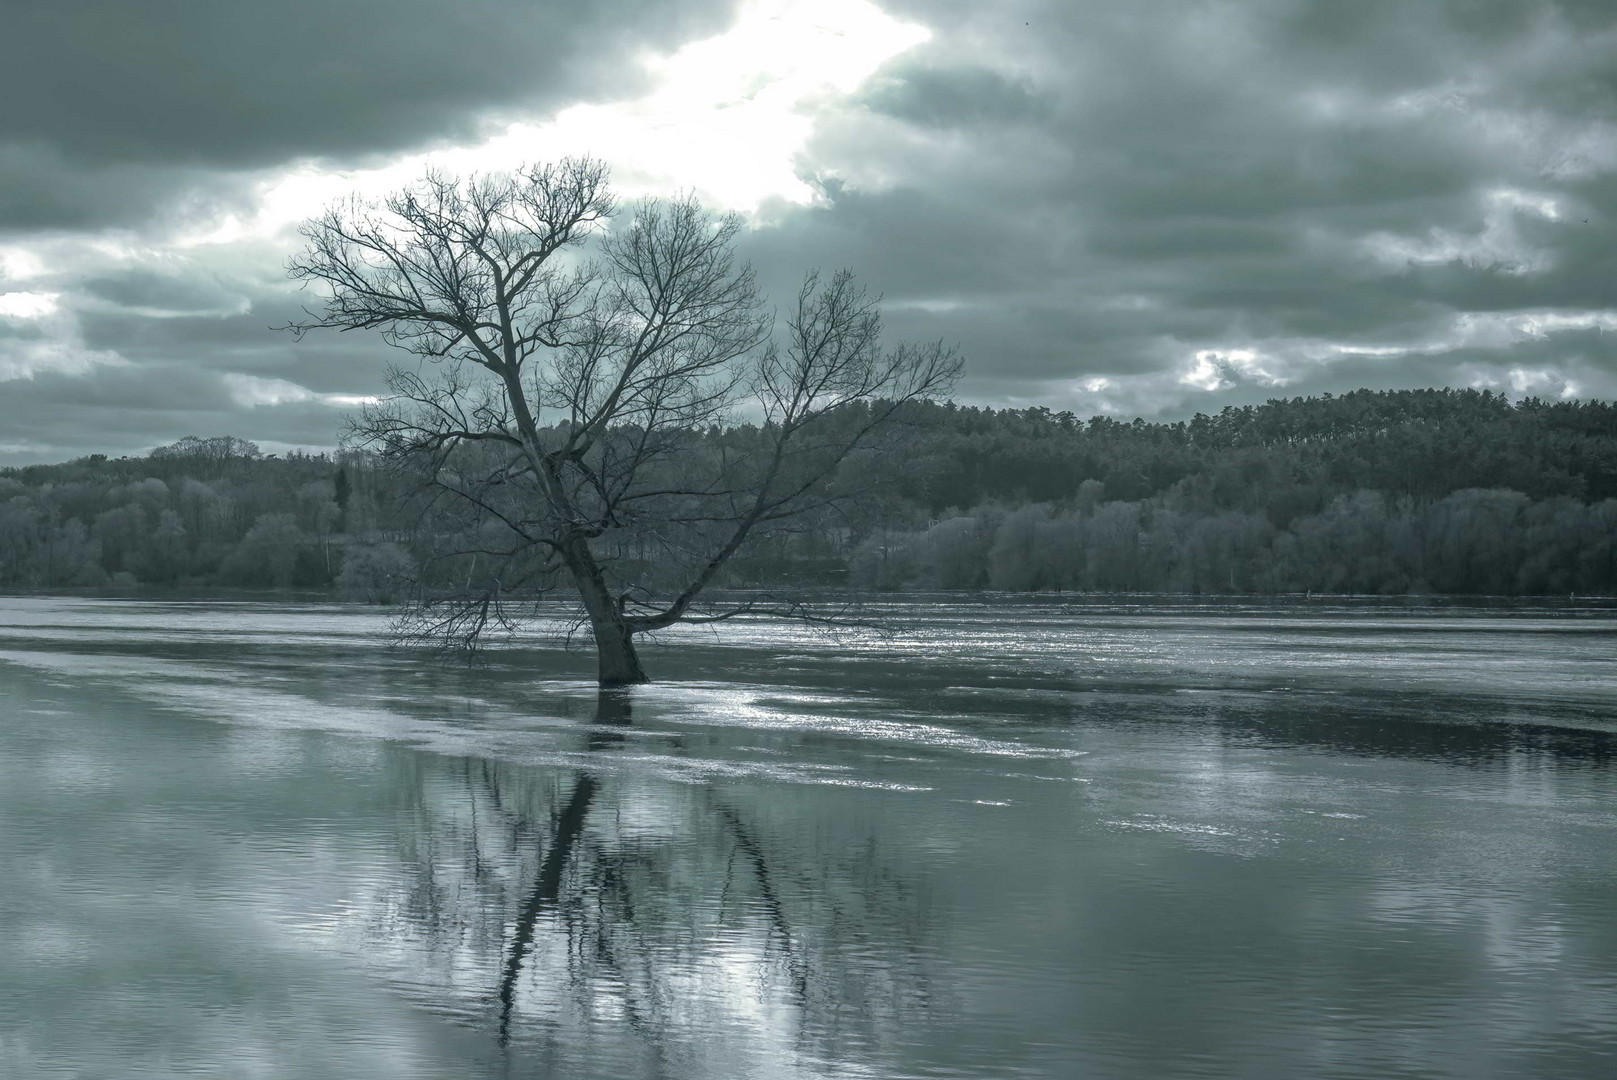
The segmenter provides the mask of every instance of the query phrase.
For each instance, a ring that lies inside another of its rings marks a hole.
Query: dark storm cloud
[[[1520,394],[1617,396],[1617,7],[1538,0],[1229,0],[1225,2],[889,0],[888,13],[929,26],[933,39],[895,58],[854,97],[822,112],[799,165],[826,195],[816,207],[770,206],[744,244],[780,309],[807,268],[849,265],[886,298],[891,336],[959,341],[970,361],[960,393],[974,401],[1170,417],[1283,395],[1431,385],[1480,385]],[[499,2],[218,5],[160,5],[38,5],[0,45],[0,228],[140,222],[157,205],[174,220],[209,217],[250,197],[243,179],[305,156],[354,163],[473,133],[490,117],[637,92],[636,47],[671,51],[685,38],[720,29],[729,5],[519,5]],[[83,351],[124,361],[0,384],[0,444],[47,443],[56,455],[134,451],[197,431],[320,446],[336,441],[342,412],[317,396],[375,393],[389,350],[373,335],[326,335],[298,343],[266,329],[296,317],[300,302],[266,244],[235,256],[205,251],[51,276],[26,287],[58,293]],[[0,318],[0,344],[39,345],[40,324]]]
[[[93,452],[117,456],[137,454],[187,435],[228,433],[261,442],[321,447],[333,445],[345,410],[315,400],[289,401],[273,406],[244,404],[242,392],[231,384],[229,375],[190,364],[156,364],[101,368],[88,377],[52,371],[5,383],[0,399],[0,442],[7,464],[65,460]]]
[[[11,341],[40,341],[46,336],[43,328],[32,323],[12,320],[0,319],[0,342]]]
[[[62,1],[8,7],[0,44],[0,241],[44,239],[45,267],[20,281],[0,280],[0,292],[24,290],[56,297],[60,313],[39,319],[0,316],[1,373],[25,376],[0,383],[0,460],[131,452],[193,432],[226,431],[271,441],[328,445],[337,440],[341,410],[299,394],[362,394],[378,388],[383,344],[355,336],[297,349],[289,336],[267,330],[297,315],[300,298],[285,288],[280,252],[246,245],[199,257],[238,265],[205,266],[184,254],[145,255],[139,229],[191,226],[232,211],[251,217],[255,182],[294,162],[316,158],[331,166],[364,165],[479,132],[502,117],[539,117],[574,102],[612,100],[644,89],[639,52],[671,52],[686,40],[722,29],[734,13],[731,0],[655,4],[629,0],[564,5],[497,0],[433,3],[418,0],[289,0],[271,5],[178,0],[131,4]]]
[[[184,275],[156,272],[143,268],[129,268],[116,272],[89,277],[78,283],[79,290],[91,297],[123,308],[158,312],[170,315],[207,315],[229,312],[246,304],[246,298],[219,279],[200,275]]]
[[[101,413],[176,412],[212,411],[231,408],[233,401],[223,382],[212,372],[189,365],[136,365],[102,368],[93,379],[57,372],[42,372],[30,379],[8,382],[5,408],[8,429],[19,421],[21,415],[49,409],[80,407],[96,417],[97,428],[108,421]]]
[[[1277,353],[1287,381],[1262,383],[1266,396],[1312,388],[1347,389],[1349,378],[1403,386],[1483,379],[1509,357],[1485,365],[1453,350],[1304,367],[1331,342],[1383,347],[1430,342],[1472,311],[1587,311],[1611,308],[1617,241],[1617,78],[1617,10],[1600,3],[1465,2],[1332,4],[1286,0],[1229,3],[959,4],[897,1],[888,10],[926,22],[937,34],[872,80],[859,106],[821,124],[808,157],[830,205],[781,217],[756,242],[764,271],[797,260],[852,264],[888,293],[894,329],[959,338],[972,356],[966,388],[989,398],[1016,400],[1079,377],[1135,373],[1169,388],[1131,405],[1168,414],[1186,409],[1199,391],[1174,381],[1200,349],[1249,347]],[[1540,363],[1565,367],[1570,383],[1591,388],[1610,355],[1574,363],[1569,339],[1550,333]],[[1104,394],[1076,403],[1106,405]]]
[[[262,296],[249,311],[224,317],[201,315],[153,319],[136,313],[113,311],[86,313],[79,317],[87,348],[116,351],[119,355],[140,363],[155,363],[182,357],[200,368],[288,380],[317,393],[373,394],[380,385],[384,362],[411,359],[392,349],[374,335],[336,335],[299,343],[290,334],[271,330],[299,315],[299,308],[281,295]]]
[[[240,198],[238,177],[181,162],[78,162],[67,156],[59,145],[40,139],[17,139],[0,126],[0,210],[0,234],[62,228],[85,228],[136,223],[146,219],[159,207],[181,197],[193,202],[200,197],[223,204]]]
[[[727,2],[665,4],[623,0],[568,5],[511,0],[283,0],[270,4],[186,0],[122,3],[60,0],[9,6],[0,40],[0,163],[7,179],[0,200],[0,229],[134,222],[176,189],[309,156],[348,162],[473,133],[493,112],[550,107],[633,92],[643,80],[632,58],[638,48],[669,49],[693,35],[718,29],[731,13]]]
[[[864,105],[875,111],[923,126],[946,128],[988,123],[1025,122],[1043,118],[1049,111],[1049,101],[1036,92],[1030,82],[984,68],[931,69],[922,64],[901,65],[894,75],[880,80],[864,95]]]

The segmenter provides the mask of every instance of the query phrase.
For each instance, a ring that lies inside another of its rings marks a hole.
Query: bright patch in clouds
[[[32,319],[51,314],[56,311],[58,294],[34,292],[12,292],[0,294],[0,316],[22,319]]]
[[[635,102],[574,106],[541,123],[517,121],[482,143],[408,156],[379,169],[338,173],[308,164],[276,177],[261,187],[255,219],[231,217],[180,240],[183,245],[232,242],[251,236],[267,236],[310,217],[333,200],[351,193],[378,197],[406,185],[432,167],[455,173],[506,171],[528,162],[587,154],[609,162],[617,191],[629,197],[689,190],[723,208],[750,212],[770,198],[808,204],[816,191],[797,174],[797,156],[811,135],[816,111],[853,92],[886,60],[930,38],[927,28],[895,20],[866,0],[754,0],[743,7],[734,26],[723,34],[687,45],[670,55],[644,58],[657,86]]]
[[[796,156],[811,134],[816,108],[856,90],[885,60],[930,38],[926,28],[896,21],[865,0],[835,0],[804,3],[791,0],[759,0],[745,7],[736,25],[723,35],[688,45],[671,56],[648,61],[661,85],[645,99],[624,105],[581,106],[562,112],[552,124],[531,130],[535,143],[556,143],[565,153],[594,153],[620,165],[620,184],[629,190],[653,191],[688,186],[726,207],[746,210],[773,196],[802,204],[812,201],[815,191],[796,174]]]
[[[1563,218],[1558,203],[1552,197],[1513,189],[1498,189],[1487,194],[1482,202],[1482,228],[1471,235],[1433,226],[1424,237],[1413,237],[1378,231],[1364,239],[1365,248],[1373,258],[1389,266],[1453,264],[1493,268],[1511,274],[1526,274],[1549,270],[1551,263],[1549,253],[1532,249],[1519,233],[1518,216],[1525,214],[1556,222]]]
[[[1507,373],[1511,388],[1518,394],[1542,391],[1553,388],[1564,397],[1569,397],[1576,393],[1575,384],[1565,381],[1557,370],[1514,368]]]
[[[1341,357],[1388,357],[1441,354],[1464,348],[1507,349],[1526,341],[1546,339],[1558,333],[1594,330],[1602,334],[1617,330],[1617,312],[1601,311],[1530,311],[1464,312],[1456,314],[1443,331],[1427,339],[1392,345],[1371,346],[1346,343],[1309,344],[1298,351],[1306,359],[1326,362]]]
[[[301,402],[311,400],[315,395],[306,388],[285,380],[232,373],[222,376],[233,398],[238,405],[249,408],[277,405],[288,402]]]
[[[29,333],[17,336],[0,336],[0,383],[21,379],[31,379],[39,374],[53,372],[82,376],[101,366],[124,366],[128,362],[114,352],[86,348],[72,316],[59,302],[61,294],[53,292],[16,291],[0,294],[0,323],[28,327]]]
[[[920,311],[929,314],[948,314],[965,310],[971,306],[962,301],[954,299],[941,299],[920,298],[887,302],[884,306],[889,311]]]
[[[1495,371],[1481,370],[1472,371],[1465,383],[1473,389],[1509,390],[1518,396],[1529,395],[1541,396],[1549,394],[1566,401],[1578,397],[1582,392],[1580,384],[1555,368],[1536,368],[1514,367],[1505,372],[1502,378]]]
[[[0,343],[0,383],[20,379],[31,379],[41,373],[54,372],[77,376],[85,375],[102,366],[127,367],[127,361],[111,351],[86,349],[76,341],[46,339]]]
[[[1227,389],[1237,384],[1236,375],[1263,385],[1277,386],[1286,383],[1286,379],[1270,370],[1265,356],[1250,347],[1224,350],[1205,349],[1197,351],[1189,368],[1179,376],[1178,383],[1211,392]]]
[[[314,402],[337,408],[352,408],[377,402],[376,397],[361,395],[317,393],[290,381],[229,372],[222,377],[236,405],[247,408],[253,408],[291,403]]]
[[[1220,365],[1204,350],[1196,354],[1193,363],[1178,379],[1181,384],[1212,392],[1227,388],[1234,384],[1226,379]]]
[[[38,255],[22,246],[0,246],[0,281],[10,281],[14,282],[41,275],[45,272],[45,265]]]

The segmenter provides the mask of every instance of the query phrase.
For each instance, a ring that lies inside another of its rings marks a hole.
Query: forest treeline
[[[397,511],[397,489],[363,453],[266,455],[252,442],[228,436],[201,438],[193,436],[138,457],[94,455],[63,464],[0,469],[0,587],[31,589],[116,586],[208,587],[328,589],[340,583],[347,554],[350,580],[369,562],[392,561],[395,570],[407,569],[412,530]]]
[[[851,583],[871,588],[1032,589],[1124,591],[1545,594],[1617,592],[1617,406],[1602,402],[1520,401],[1476,390],[1413,390],[1276,400],[1171,424],[1078,417],[1045,409],[997,410],[940,402],[907,411],[907,445],[900,461],[850,457],[830,486],[869,492],[851,508],[825,513],[800,532],[772,538],[733,561],[730,585]],[[416,477],[386,470],[368,453],[266,455],[240,438],[188,438],[137,458],[93,456],[63,464],[0,469],[0,588],[131,586],[317,589],[373,600],[401,597],[411,587],[444,588],[482,572],[468,545],[444,542],[456,525],[416,496]],[[745,429],[694,434],[696,442],[745,444]],[[631,561],[643,554],[607,538],[608,556]]]

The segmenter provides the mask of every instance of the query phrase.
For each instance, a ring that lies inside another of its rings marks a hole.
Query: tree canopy
[[[888,432],[907,407],[947,392],[961,369],[958,355],[941,344],[883,346],[878,299],[843,272],[807,274],[780,334],[764,312],[754,273],[735,256],[740,218],[710,214],[690,197],[619,207],[599,162],[571,159],[510,174],[463,178],[434,174],[376,204],[349,199],[303,226],[306,249],[290,265],[291,276],[316,287],[320,307],[290,329],[373,330],[419,362],[389,368],[390,396],[364,412],[353,437],[435,489],[460,526],[447,536],[471,542],[442,554],[476,553],[494,564],[479,588],[437,597],[417,610],[420,635],[471,644],[492,627],[512,626],[532,592],[561,588],[576,596],[597,647],[602,685],[645,681],[633,637],[683,621],[723,619],[758,610],[801,615],[799,603],[703,606],[703,595],[729,560],[771,533],[853,497],[830,483],[840,464]],[[656,572],[613,556],[626,543],[655,549]],[[710,437],[746,426],[744,438]]]

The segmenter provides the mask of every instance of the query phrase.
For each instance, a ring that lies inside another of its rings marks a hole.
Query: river
[[[601,700],[587,679],[592,658],[546,638],[517,639],[471,667],[389,647],[385,614],[338,605],[0,597],[0,1077],[489,1078],[652,1080],[1348,1078],[1601,1078],[1617,1075],[1617,610],[1608,604],[1422,606],[1376,601],[1274,603],[927,597],[881,605],[890,632],[833,634],[761,620],[673,632],[643,651],[657,684]]]

